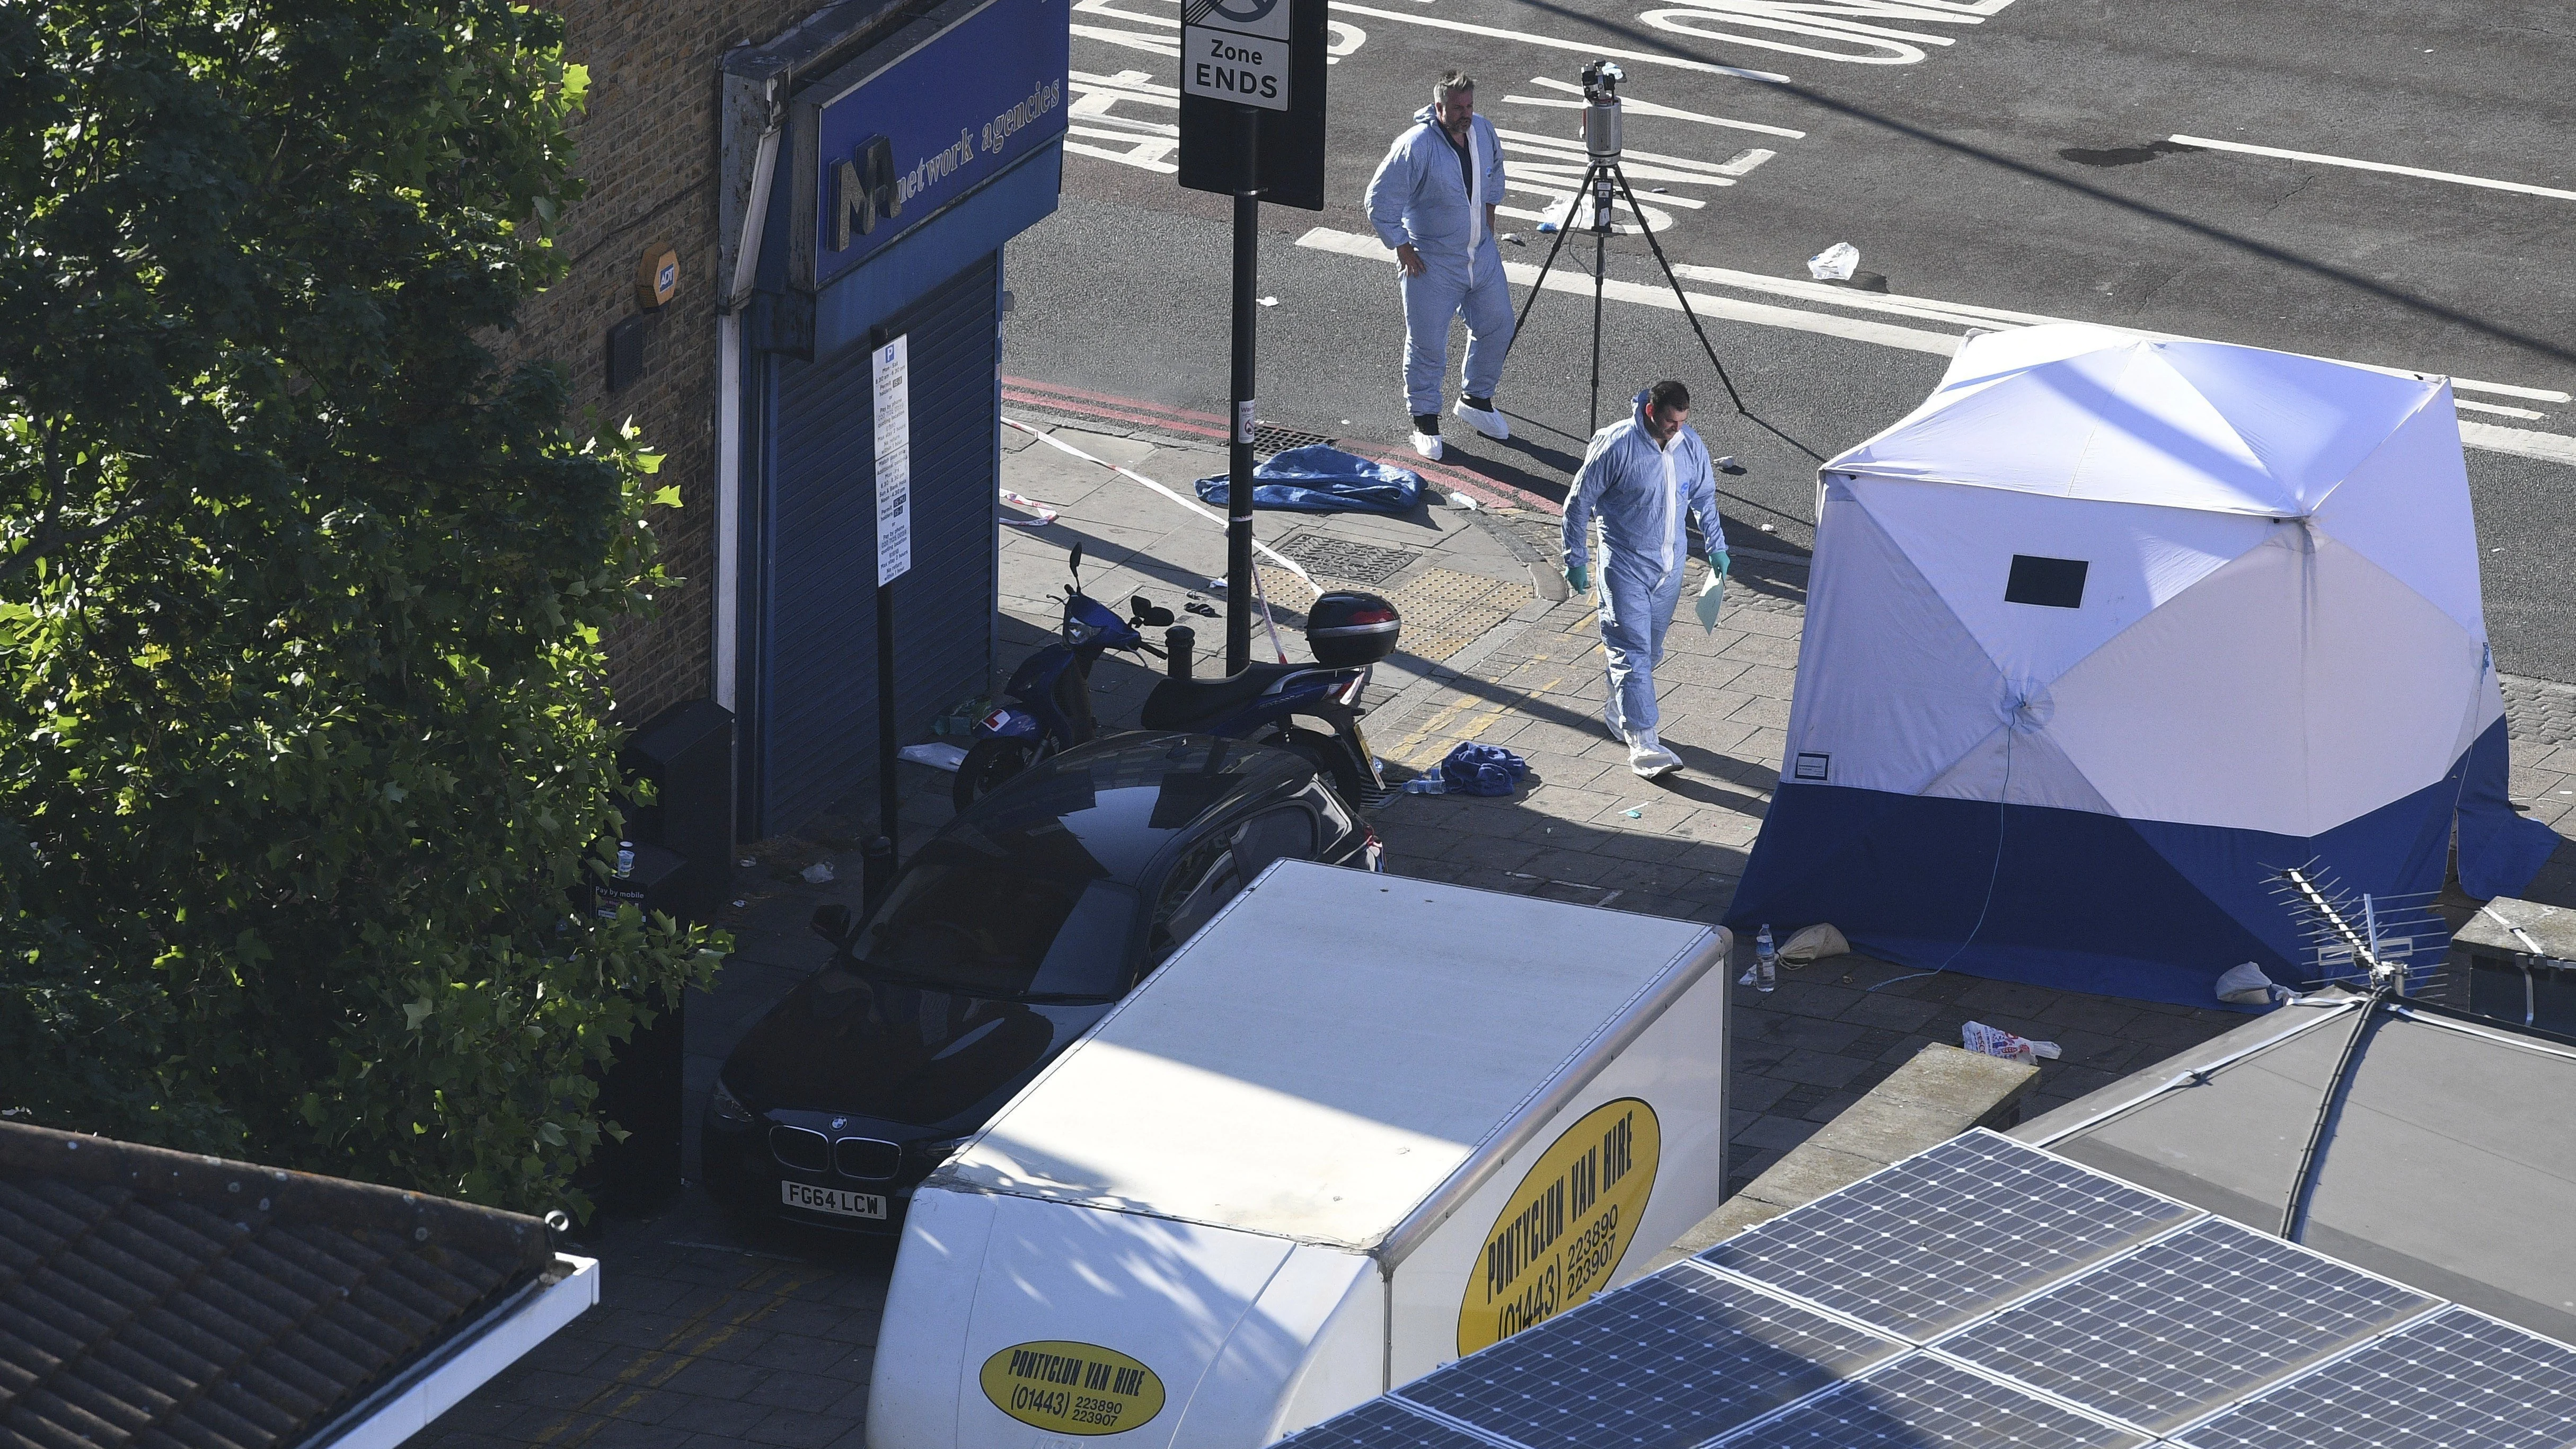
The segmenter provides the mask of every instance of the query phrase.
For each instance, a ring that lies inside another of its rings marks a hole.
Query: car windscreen
[[[927,847],[901,875],[886,902],[851,944],[861,969],[913,983],[981,996],[1026,999],[1103,998],[1120,995],[1129,983],[1128,949],[1137,908],[1134,891],[1100,878],[1036,868],[1027,859],[992,855],[956,842],[938,841]]]

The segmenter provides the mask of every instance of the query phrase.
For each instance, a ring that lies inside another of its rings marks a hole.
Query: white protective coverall
[[[1562,540],[1569,569],[1590,564],[1590,530],[1597,519],[1604,543],[1597,571],[1598,616],[1607,662],[1606,721],[1613,735],[1635,749],[1660,750],[1656,734],[1659,717],[1652,671],[1662,660],[1666,633],[1676,609],[1684,578],[1686,514],[1696,514],[1710,553],[1723,558],[1727,550],[1709,453],[1698,433],[1685,423],[1667,444],[1659,446],[1645,424],[1646,391],[1636,395],[1631,418],[1604,427],[1592,437],[1566,502]]]
[[[1469,337],[1462,370],[1465,395],[1490,399],[1498,385],[1513,332],[1513,309],[1496,242],[1485,221],[1485,207],[1499,202],[1506,183],[1499,142],[1491,123],[1481,115],[1471,117],[1467,144],[1474,183],[1471,187],[1432,107],[1426,106],[1415,117],[1417,124],[1397,138],[1369,184],[1364,202],[1374,231],[1389,249],[1410,242],[1425,263],[1422,275],[1402,277],[1401,289],[1406,325],[1404,376],[1409,412],[1416,416],[1441,413],[1441,386],[1451,319],[1464,312]]]

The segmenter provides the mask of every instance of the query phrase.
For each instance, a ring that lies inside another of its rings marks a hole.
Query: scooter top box
[[[1723,1186],[1726,933],[1709,926],[1284,861],[1266,872],[1012,1102],[916,1193],[888,1302],[871,1397],[869,1441],[881,1449],[1046,1444],[1049,1436],[1117,1434],[1119,1444],[1251,1449],[1623,1282],[1716,1205]]]

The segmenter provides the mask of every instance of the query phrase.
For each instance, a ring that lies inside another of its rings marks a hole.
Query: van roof
[[[1001,1113],[927,1185],[1070,1202],[1366,1250],[1375,1248],[1465,1166],[1506,1153],[1563,1099],[1548,1088],[1571,1077],[1578,1086],[1625,1040],[1615,1030],[1706,970],[1724,937],[1708,926],[1286,860],[1266,872]]]

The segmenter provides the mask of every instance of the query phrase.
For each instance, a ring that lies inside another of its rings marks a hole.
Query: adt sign
[[[1288,0],[1184,0],[1182,34],[1182,94],[1278,111],[1290,109],[1292,41]]]

